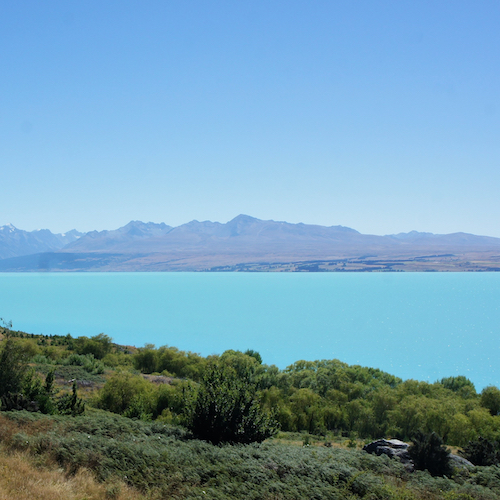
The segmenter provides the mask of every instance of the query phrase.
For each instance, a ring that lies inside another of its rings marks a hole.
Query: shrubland
[[[450,377],[432,383],[401,379],[377,369],[345,364],[338,360],[298,361],[283,370],[264,364],[258,352],[229,350],[217,356],[205,357],[169,346],[136,348],[117,345],[105,334],[89,337],[33,335],[4,328],[0,345],[0,456],[3,461],[13,460],[23,464],[27,474],[54,474],[54,481],[68,481],[66,492],[82,483],[95,493],[74,493],[86,498],[247,498],[272,499],[319,498],[357,498],[418,499],[422,498],[477,499],[497,498],[500,494],[500,390],[489,386],[478,394],[466,376]],[[382,437],[394,437],[413,442],[413,455],[421,470],[410,473],[394,459],[372,456],[359,449],[363,442]],[[477,467],[457,470],[448,466],[446,445],[456,448]],[[0,497],[9,498],[7,475],[0,475]]]

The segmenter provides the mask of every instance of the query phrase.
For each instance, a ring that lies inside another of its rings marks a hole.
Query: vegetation
[[[277,499],[314,498],[447,499],[496,498],[500,495],[500,390],[488,386],[479,395],[467,377],[449,377],[434,383],[403,380],[376,369],[348,365],[337,360],[298,361],[284,370],[264,364],[258,352],[229,350],[218,356],[205,357],[168,346],[157,348],[151,344],[139,349],[116,345],[104,334],[88,337],[34,335],[14,331],[9,327],[0,331],[0,399],[0,491],[7,500],[14,484],[6,472],[20,466],[31,477],[52,474],[55,482],[64,480],[58,475],[61,469],[67,473],[65,498],[242,498]],[[418,471],[410,474],[397,460],[369,455],[359,449],[365,441],[382,437],[394,437],[411,441],[410,453]],[[476,466],[468,469],[454,469],[446,446],[463,447],[461,454]]]
[[[491,466],[500,464],[500,446],[498,442],[494,441],[490,441],[486,438],[480,437],[479,439],[468,443],[461,452],[462,456],[476,465],[481,466]]]
[[[223,442],[236,443],[244,443],[261,442],[275,434],[279,426],[272,416],[266,413],[257,397],[257,388],[252,379],[250,370],[240,375],[231,365],[213,362],[207,369],[188,418],[188,428],[197,437],[215,444]]]
[[[448,476],[452,474],[452,468],[450,463],[449,452],[443,445],[442,439],[435,433],[425,434],[420,431],[413,436],[413,443],[409,448],[409,453],[415,465],[415,469],[426,470],[433,476]]]

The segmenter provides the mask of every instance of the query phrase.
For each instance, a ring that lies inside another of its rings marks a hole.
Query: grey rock
[[[452,467],[463,469],[468,469],[474,467],[474,464],[473,464],[468,460],[460,456],[454,454],[450,454],[449,456],[451,463]]]
[[[371,454],[375,454],[378,456],[385,454],[391,458],[397,458],[405,467],[408,471],[412,472],[414,469],[414,464],[408,452],[409,444],[396,439],[379,439],[368,444],[363,447],[363,450]]]

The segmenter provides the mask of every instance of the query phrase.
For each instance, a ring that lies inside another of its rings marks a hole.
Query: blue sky
[[[352,227],[364,233],[385,234],[414,230],[444,233],[463,231],[500,237],[500,2],[496,1],[251,1],[92,1],[29,1],[0,3],[0,225],[11,223],[22,229],[48,228],[54,231],[115,229],[133,219],[179,225],[193,219],[225,222],[240,213],[268,219]]]

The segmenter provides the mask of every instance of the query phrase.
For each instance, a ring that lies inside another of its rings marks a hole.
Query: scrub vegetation
[[[22,475],[26,480],[25,498],[114,498],[118,499],[211,498],[300,499],[304,498],[431,499],[491,499],[500,497],[500,389],[488,386],[479,395],[470,381],[462,376],[445,378],[434,383],[400,379],[377,369],[348,365],[337,360],[298,361],[284,370],[264,364],[258,352],[229,350],[220,355],[205,357],[169,346],[136,348],[117,345],[106,335],[83,337],[34,335],[0,328],[0,496],[8,500],[21,497],[15,493]],[[411,441],[410,453],[418,470],[410,472],[395,459],[368,454],[360,449],[365,442],[382,437]],[[473,463],[474,467],[454,467],[448,456],[451,447]]]

